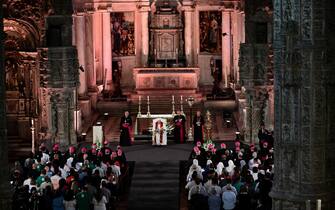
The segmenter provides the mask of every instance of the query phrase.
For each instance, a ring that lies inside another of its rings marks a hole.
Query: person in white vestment
[[[153,120],[153,125],[152,145],[156,145],[158,146],[163,145],[167,145],[167,135],[166,124],[166,120],[164,119],[158,118]]]

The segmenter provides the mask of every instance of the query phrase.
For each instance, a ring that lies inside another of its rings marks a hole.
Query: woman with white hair
[[[221,162],[220,161],[217,165],[216,170],[216,174],[217,172],[218,176],[221,176],[223,172],[224,166],[225,165]]]
[[[202,174],[202,170],[201,167],[200,167],[197,159],[193,159],[193,163],[190,168],[187,176],[187,181],[190,181],[192,177],[192,175],[194,171],[197,172],[198,178],[202,180],[203,178]]]
[[[225,168],[227,172],[230,176],[233,176],[234,172],[235,165],[233,161],[231,160],[228,161],[228,166]]]

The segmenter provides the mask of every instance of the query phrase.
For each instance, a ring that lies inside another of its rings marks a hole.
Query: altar
[[[136,86],[136,92],[139,94],[146,94],[150,93],[151,94],[156,93],[161,94],[161,90],[170,90],[176,93],[186,93],[195,94],[198,88],[198,83],[200,75],[200,69],[195,67],[178,67],[176,68],[134,68],[133,73]]]
[[[167,123],[167,129],[169,130],[173,129],[173,127],[172,120],[174,116],[171,114],[149,114],[151,115],[145,114],[140,114],[142,115],[138,115],[135,122],[134,133],[135,135],[142,134],[146,134],[139,128],[144,127],[149,129],[147,131],[150,133],[146,133],[151,135],[152,131],[152,127],[153,127],[152,123],[153,119],[162,118],[162,119],[166,119]]]

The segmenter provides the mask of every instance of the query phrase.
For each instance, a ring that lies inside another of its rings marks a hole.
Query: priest
[[[128,111],[125,111],[124,115],[121,119],[120,124],[120,145],[123,146],[130,146],[132,142],[132,120],[130,116]]]
[[[196,144],[199,140],[202,143],[204,143],[203,134],[204,127],[203,127],[205,122],[203,116],[201,116],[201,112],[199,111],[197,111],[195,116],[194,117],[193,121],[194,137],[194,144]]]
[[[153,131],[152,144],[155,146],[167,145],[167,138],[166,127],[166,123],[161,119],[155,119],[153,122]]]
[[[183,116],[179,110],[178,110],[176,115],[175,115],[173,119],[174,125],[174,139],[176,143],[185,143],[185,136],[186,134],[185,129],[185,125],[186,119],[184,115]]]

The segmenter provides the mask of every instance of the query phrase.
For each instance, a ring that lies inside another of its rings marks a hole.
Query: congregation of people
[[[217,149],[214,143],[204,144],[198,141],[192,151],[189,160],[189,170],[186,179],[187,183],[185,187],[187,194],[189,210],[271,210],[272,206],[272,201],[269,195],[271,189],[274,172],[273,161],[273,134],[265,129],[263,124],[258,134],[259,145],[252,144],[248,146],[242,145],[238,138],[236,139],[232,148],[228,148],[226,144],[222,143]]]
[[[113,149],[109,146],[109,142],[106,141],[99,147],[95,144],[85,147],[77,148],[73,146],[68,147],[66,152],[61,152],[58,144],[54,144],[50,152],[43,143],[39,147],[38,152],[32,154],[25,160],[21,162],[17,161],[11,171],[11,184],[13,191],[13,210],[98,210],[110,210],[115,209],[117,203],[120,195],[127,181],[128,166],[125,154],[120,145]]]

